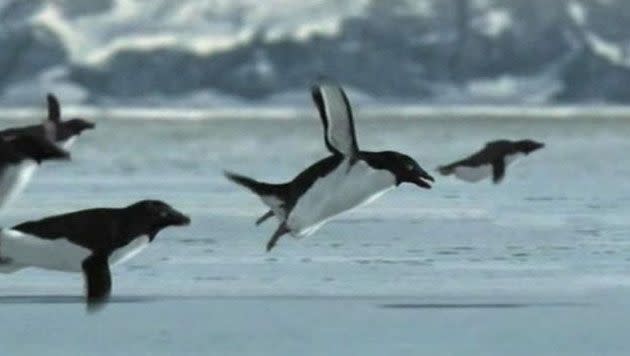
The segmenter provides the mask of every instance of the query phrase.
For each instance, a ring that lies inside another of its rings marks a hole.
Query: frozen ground
[[[114,270],[114,302],[97,315],[86,315],[80,296],[83,288],[80,276],[32,270],[0,277],[0,312],[3,317],[0,350],[9,355],[175,355],[323,355],[628,355],[626,332],[629,324],[630,268],[630,185],[626,184],[630,168],[630,120],[591,119],[560,120],[536,119],[459,119],[357,120],[358,138],[363,149],[396,149],[414,156],[427,169],[461,157],[490,139],[531,137],[547,143],[546,148],[509,169],[505,183],[497,187],[484,183],[472,185],[439,178],[431,192],[404,186],[374,203],[339,217],[310,238],[299,241],[285,237],[271,254],[264,253],[264,244],[276,225],[272,221],[259,228],[252,223],[265,210],[254,196],[228,183],[220,174],[224,168],[272,181],[285,180],[325,154],[318,120],[220,120],[193,122],[101,121],[75,145],[73,162],[43,166],[28,190],[14,206],[3,213],[2,224],[8,226],[24,220],[91,206],[123,205],[145,197],[160,198],[193,216],[191,227],[165,230],[143,254]]]

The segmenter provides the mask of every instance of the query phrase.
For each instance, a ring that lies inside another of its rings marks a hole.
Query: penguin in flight
[[[24,133],[36,136],[45,136],[47,133],[46,125],[53,125],[55,129],[54,132],[54,141],[61,145],[65,149],[69,149],[76,139],[84,130],[92,129],[96,126],[93,123],[81,118],[74,118],[64,121],[61,120],[61,109],[58,99],[52,94],[47,94],[48,116],[44,123],[39,125],[34,125],[7,129],[0,131],[0,137],[6,138],[10,138],[15,135],[20,133]]]
[[[11,201],[15,199],[27,184],[29,176],[36,166],[47,160],[70,159],[69,153],[58,146],[50,140],[45,137],[19,133],[7,139],[0,136],[0,209]]]
[[[45,138],[60,145],[65,149],[69,149],[78,136],[85,130],[94,128],[94,124],[88,121],[78,118],[62,121],[60,106],[56,97],[49,93],[47,97],[48,107],[48,117],[44,120],[42,124],[8,129],[0,131],[0,138],[9,141],[13,140],[17,137],[27,135],[31,137],[36,137]],[[0,173],[0,208],[4,207],[12,201],[23,191],[35,172],[37,165],[29,159],[14,167],[10,170],[6,170]]]
[[[497,184],[501,182],[505,175],[506,167],[517,158],[528,155],[533,152],[544,147],[543,143],[527,139],[518,141],[501,140],[488,142],[483,149],[466,158],[444,166],[438,167],[438,171],[445,176],[453,174],[460,179],[469,182],[477,182],[491,176],[494,183]]]
[[[287,183],[275,184],[260,182],[247,177],[229,172],[225,172],[227,178],[257,194],[271,210],[258,219],[257,225],[274,215],[279,220],[279,226],[268,242],[266,247],[269,252],[275,245],[280,237],[288,233],[295,237],[304,237],[313,233],[334,216],[357,206],[374,200],[387,191],[403,183],[410,183],[426,189],[432,188],[428,182],[434,180],[415,160],[404,154],[393,151],[373,152],[360,150],[357,143],[351,107],[345,92],[340,86],[329,83],[322,83],[313,87],[311,93],[323,125],[325,145],[331,155],[311,165]]]
[[[0,273],[11,273],[24,268],[35,267],[52,270],[83,273],[87,287],[86,297],[88,310],[94,310],[104,305],[111,293],[111,280],[110,267],[134,256],[154,240],[157,234],[166,227],[188,225],[191,219],[162,201],[155,200],[144,200],[123,208],[97,208],[78,211],[23,223],[8,229],[0,229]]]

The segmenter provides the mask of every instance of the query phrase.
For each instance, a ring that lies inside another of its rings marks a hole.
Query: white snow
[[[314,34],[333,34],[337,32],[340,21],[349,16],[362,13],[368,0],[304,0],[300,1],[286,0],[261,1],[251,0],[218,0],[212,1],[184,0],[175,2],[168,0],[145,1],[137,0],[115,0],[113,8],[106,12],[69,18],[65,16],[59,4],[47,2],[40,12],[35,14],[32,21],[47,27],[57,33],[68,47],[75,63],[101,64],[120,49],[131,48],[150,49],[176,45],[199,53],[207,53],[232,47],[247,41],[260,30],[271,38],[288,37],[304,39]]]
[[[506,9],[498,8],[486,12],[483,16],[475,19],[473,26],[480,32],[489,37],[498,37],[511,27],[513,22],[510,12]]]

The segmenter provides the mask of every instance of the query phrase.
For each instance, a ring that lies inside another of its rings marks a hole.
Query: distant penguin
[[[24,133],[36,136],[42,136],[46,135],[46,130],[45,125],[48,124],[54,125],[54,141],[61,145],[65,149],[69,149],[76,139],[84,130],[92,129],[96,126],[91,122],[81,118],[75,118],[64,121],[61,120],[61,109],[58,99],[52,94],[47,94],[48,116],[44,124],[13,128],[7,129],[0,131],[0,137],[9,138],[18,133]]]
[[[500,140],[487,143],[483,149],[464,159],[444,166],[438,167],[438,171],[443,175],[453,175],[462,180],[469,182],[477,182],[491,176],[495,184],[501,182],[505,175],[506,167],[519,157],[528,155],[532,152],[544,147],[544,144],[528,139],[518,141]]]
[[[25,135],[43,138],[46,138],[60,145],[65,149],[69,149],[76,139],[84,130],[94,128],[94,124],[83,119],[77,118],[65,121],[61,121],[61,111],[59,103],[56,97],[49,93],[47,97],[48,109],[48,117],[42,124],[23,127],[12,128],[0,131],[0,138],[10,141],[16,137]],[[35,172],[37,166],[32,162],[26,161],[13,169],[0,174],[0,208],[4,207],[17,197],[27,185]]]
[[[109,298],[111,291],[111,281],[110,266],[124,261],[136,255],[151,242],[162,229],[171,226],[180,226],[190,224],[190,218],[163,202],[155,200],[144,200],[123,208],[98,208],[78,211],[23,223],[8,229],[0,229],[0,273],[11,273],[24,268],[35,267],[52,270],[74,272],[83,272],[87,286],[87,303],[89,311],[103,305]]]
[[[247,188],[259,196],[271,210],[258,219],[257,225],[273,215],[279,220],[279,226],[267,244],[267,251],[272,249],[280,237],[287,233],[295,237],[304,237],[313,233],[332,217],[357,206],[374,200],[387,191],[403,183],[410,183],[429,190],[433,178],[419,166],[415,160],[404,154],[392,151],[372,152],[359,150],[356,138],[352,112],[348,98],[341,87],[333,84],[324,83],[312,87],[312,97],[318,110],[323,124],[325,145],[332,155],[317,162],[306,169],[289,182],[281,184],[264,183],[234,173],[226,172],[227,178],[234,182]]]
[[[17,134],[8,139],[0,137],[0,209],[15,199],[24,188],[36,166],[46,160],[69,159],[69,153],[59,147],[51,141],[43,137],[26,134]]]

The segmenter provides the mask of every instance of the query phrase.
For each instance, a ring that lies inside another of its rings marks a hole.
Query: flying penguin
[[[18,133],[7,139],[0,136],[0,208],[2,208],[15,199],[28,183],[30,176],[37,166],[44,161],[64,159],[69,159],[70,155],[67,151],[57,146],[54,142],[43,136],[38,136],[22,133]]]
[[[251,178],[225,171],[227,179],[256,193],[270,210],[258,219],[257,225],[274,215],[279,222],[279,226],[268,242],[266,248],[268,252],[274,247],[281,236],[288,233],[295,237],[304,237],[312,234],[332,217],[357,206],[373,201],[387,191],[404,183],[410,183],[422,188],[429,189],[434,179],[412,158],[407,155],[394,151],[373,152],[360,150],[357,143],[351,106],[343,88],[331,83],[321,83],[314,86],[311,91],[312,98],[318,110],[324,129],[324,143],[331,155],[314,163],[288,182],[280,184],[274,184],[257,181]]]
[[[438,167],[438,171],[443,175],[453,175],[462,180],[469,182],[477,182],[491,176],[494,183],[497,184],[501,182],[505,175],[506,167],[515,160],[520,157],[528,155],[533,152],[544,147],[543,143],[537,142],[529,139],[517,141],[503,140],[493,141],[486,144],[484,148],[468,157],[450,164]]]
[[[48,107],[48,116],[41,124],[7,129],[0,131],[0,138],[10,142],[17,137],[22,137],[26,136],[46,139],[59,145],[67,150],[74,143],[76,139],[84,130],[94,128],[94,124],[83,119],[77,118],[64,121],[61,120],[61,112],[59,103],[56,97],[49,93],[47,97]],[[4,207],[12,201],[20,194],[30,181],[37,168],[37,164],[30,160],[26,160],[8,170],[0,172],[0,208]]]
[[[24,133],[36,136],[46,136],[51,131],[45,127],[48,125],[54,126],[54,131],[53,141],[58,143],[65,149],[69,149],[71,145],[75,142],[78,136],[85,130],[92,129],[95,127],[94,123],[81,118],[73,118],[68,120],[62,121],[61,116],[61,109],[58,99],[52,94],[47,94],[48,114],[48,118],[41,124],[21,127],[11,128],[0,131],[0,137],[9,138],[18,133]]]

